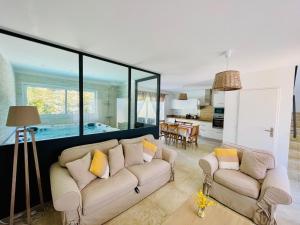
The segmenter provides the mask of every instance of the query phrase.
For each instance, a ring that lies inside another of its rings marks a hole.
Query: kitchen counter
[[[197,119],[188,119],[184,116],[169,115],[167,115],[167,118],[172,118],[180,120],[187,120],[193,122],[193,121],[198,122],[199,122],[199,121],[212,123],[212,120],[207,120],[199,118]]]

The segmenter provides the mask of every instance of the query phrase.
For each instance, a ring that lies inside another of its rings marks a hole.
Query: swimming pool
[[[33,127],[28,127],[33,129],[35,133],[35,137],[36,141],[67,137],[75,136],[79,136],[79,125],[73,124],[63,124],[61,125],[44,125]],[[116,131],[120,130],[118,128],[114,128],[105,124],[97,123],[89,123],[84,126],[84,135]],[[14,142],[14,135],[8,139],[4,144],[13,144]],[[19,141],[22,142],[24,141],[24,137],[20,137]],[[29,136],[27,141],[31,141],[31,136]]]

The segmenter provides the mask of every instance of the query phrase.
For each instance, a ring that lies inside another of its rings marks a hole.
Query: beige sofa
[[[175,151],[168,149],[162,145],[162,159],[154,159],[149,163],[136,165],[121,169],[118,173],[107,179],[97,179],[93,181],[80,191],[76,183],[70,175],[68,171],[65,167],[66,163],[73,161],[82,157],[89,152],[99,148],[106,153],[112,148],[120,143],[115,139],[103,142],[75,147],[64,150],[59,157],[59,162],[52,165],[50,172],[51,188],[54,208],[62,213],[63,224],[97,225],[101,224],[116,216],[122,212],[135,204],[174,178],[174,163],[176,155]],[[146,138],[154,141],[153,135],[147,135],[138,138],[130,139],[124,139],[120,141],[121,144],[128,143],[134,143]],[[137,186],[139,193],[136,190]]]
[[[212,153],[200,159],[199,164],[204,173],[205,177],[203,188],[204,192],[235,211],[247,217],[252,220],[257,224],[265,225],[266,224],[271,225],[276,224],[275,217],[275,212],[277,204],[291,204],[292,200],[290,192],[289,182],[286,169],[282,167],[275,167],[275,159],[273,154],[256,150],[263,159],[268,168],[266,178],[262,180],[257,180],[239,171],[234,170],[218,169],[218,161],[213,152]],[[241,162],[244,150],[238,149],[239,162]]]

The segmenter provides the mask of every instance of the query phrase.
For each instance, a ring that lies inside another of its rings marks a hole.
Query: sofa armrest
[[[212,154],[207,155],[199,160],[199,165],[202,169],[205,175],[212,177],[213,177],[214,172],[218,169],[218,161],[214,153],[210,153]]]
[[[273,205],[280,204],[285,204],[287,205],[292,203],[292,199],[290,191],[290,186],[286,168],[282,167],[276,167],[278,168],[268,170],[267,173],[266,177],[263,182],[261,190],[261,192],[259,200],[264,200]]]
[[[171,149],[166,146],[163,146],[162,149],[162,159],[166,161],[170,164],[171,168],[171,174],[170,181],[174,181],[175,177],[175,161],[177,154],[177,152]]]
[[[162,149],[162,159],[170,163],[171,165],[172,166],[173,166],[177,155],[177,152],[171,149],[166,146],[163,146]]]
[[[51,190],[54,208],[58,211],[66,211],[77,210],[80,206],[81,208],[81,194],[77,185],[73,178],[69,175],[69,173],[66,168],[61,167],[58,163],[56,163],[51,166],[50,171],[50,176]]]

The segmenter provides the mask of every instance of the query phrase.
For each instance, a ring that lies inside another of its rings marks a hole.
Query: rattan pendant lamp
[[[226,71],[220,72],[215,75],[215,77],[212,90],[223,91],[229,91],[238,90],[242,88],[241,83],[240,76],[240,72],[236,70],[228,70],[229,60],[230,56],[231,57],[232,52],[233,51],[229,50],[224,53],[224,54],[226,58],[227,66],[227,67]]]

